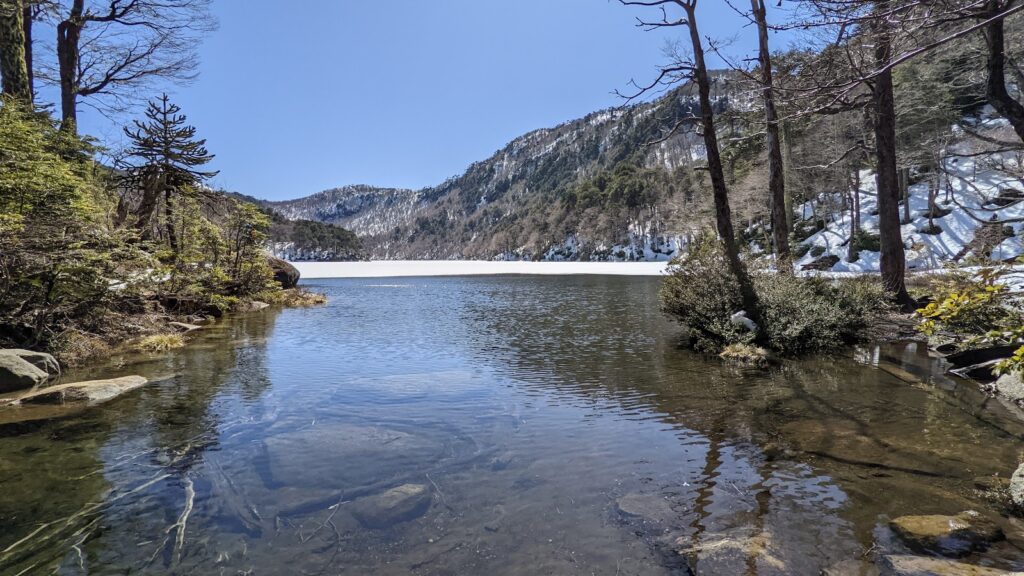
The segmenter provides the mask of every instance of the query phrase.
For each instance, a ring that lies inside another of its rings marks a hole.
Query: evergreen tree
[[[148,103],[145,121],[134,120],[134,128],[126,127],[125,132],[132,143],[126,162],[125,189],[141,194],[136,213],[136,226],[145,238],[150,237],[155,228],[154,222],[159,202],[163,202],[163,228],[166,240],[175,254],[179,250],[174,211],[176,198],[200,189],[204,182],[219,172],[199,170],[214,158],[205,147],[206,139],[196,139],[196,127],[187,124],[187,119],[178,106],[171,103],[165,93],[158,101]],[[127,195],[122,201],[119,214],[123,219],[127,214]]]
[[[25,51],[25,42],[23,18],[24,9],[22,0],[0,0],[0,73],[3,93],[7,94],[27,102],[31,100],[30,77],[26,66]]]

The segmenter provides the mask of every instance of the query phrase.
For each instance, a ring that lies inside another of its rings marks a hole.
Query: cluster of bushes
[[[758,343],[781,355],[796,355],[829,350],[865,339],[869,329],[891,309],[885,292],[876,280],[864,279],[838,281],[816,277],[793,277],[762,270],[752,271],[753,284],[760,304],[759,331],[750,331],[732,317],[743,308],[738,285],[717,242],[704,242],[694,246],[686,255],[673,264],[661,290],[662,309],[688,328],[693,346],[701,351],[718,353],[730,345]]]
[[[984,268],[974,273],[952,270],[942,276],[936,276],[926,289],[931,301],[917,312],[921,319],[918,328],[923,334],[939,343],[952,343],[963,349],[994,345],[1021,345],[1013,356],[997,363],[994,367],[995,374],[1024,371],[1024,301],[1010,289],[1006,282],[1007,276],[1014,272],[1008,264],[996,267]]]
[[[35,111],[13,100],[0,100],[0,346],[26,347],[63,353],[68,360],[103,350],[106,343],[119,341],[156,329],[141,318],[169,299],[190,303],[193,308],[227,310],[244,299],[278,289],[264,252],[271,220],[256,207],[197,186],[184,185],[161,198],[162,207],[152,221],[139,227],[140,202],[133,199],[122,174],[94,161],[96,151],[89,140],[60,129],[49,114]]]

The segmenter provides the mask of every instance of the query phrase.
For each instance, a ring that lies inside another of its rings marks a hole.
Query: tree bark
[[[24,50],[25,56],[25,65],[28,78],[29,95],[30,101],[34,99],[35,91],[34,87],[33,38],[33,24],[35,15],[31,1],[25,1],[23,9]]]
[[[778,271],[787,274],[793,274],[793,267],[789,244],[789,229],[787,215],[789,206],[786,200],[784,168],[781,147],[780,131],[775,103],[772,65],[768,39],[768,30],[764,0],[751,0],[752,10],[758,30],[759,46],[759,62],[761,73],[762,94],[765,108],[766,138],[769,166],[769,184],[772,230]]]
[[[988,50],[987,61],[987,97],[991,105],[1004,117],[1009,121],[1019,138],[1024,142],[1024,106],[1010,95],[1006,87],[1005,78],[1006,59],[1005,44],[1004,19],[1000,18],[987,26],[984,34]],[[988,0],[987,5],[987,16],[991,17],[996,15],[1013,4],[1013,0],[1008,1],[1003,7],[1001,0]]]
[[[760,318],[760,307],[748,270],[740,257],[731,217],[731,211],[721,157],[716,135],[714,118],[710,94],[710,83],[704,56],[703,47],[696,20],[695,5],[686,2],[684,8],[686,12],[693,53],[694,75],[698,88],[702,130],[708,164],[708,170],[712,184],[717,231],[723,246],[730,269],[737,281],[744,310],[749,318],[757,324],[759,331],[763,330]]]
[[[84,11],[84,0],[74,0],[68,18],[60,22],[57,27],[57,52],[59,72],[62,121],[62,129],[77,134],[78,69],[80,58],[80,46],[81,34],[84,23],[83,17]]]
[[[906,290],[905,277],[905,250],[901,232],[899,208],[900,192],[896,151],[896,119],[892,71],[886,67],[874,80],[871,86],[873,111],[872,123],[875,139],[877,202],[879,215],[880,255],[881,274],[884,287],[904,310],[912,310],[917,306]],[[891,31],[887,22],[880,18],[872,23],[875,46],[874,51],[875,64],[880,69],[888,65],[892,60]],[[875,5],[877,12],[884,13],[888,8],[889,0],[880,0]]]
[[[2,92],[27,103],[31,101],[31,91],[29,77],[26,67],[25,50],[24,25],[23,21],[24,9],[23,0],[0,0],[0,76],[2,76]]]

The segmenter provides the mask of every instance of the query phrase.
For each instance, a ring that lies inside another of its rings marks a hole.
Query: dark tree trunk
[[[886,69],[876,76],[872,85],[872,122],[875,138],[877,201],[879,216],[880,256],[881,277],[885,288],[904,310],[911,310],[917,305],[907,292],[905,282],[905,252],[901,231],[899,209],[900,192],[896,153],[896,118],[892,75],[890,69]],[[892,57],[890,30],[887,22],[878,20],[873,23],[875,48],[875,65],[880,68],[889,65]],[[876,2],[876,10],[883,13],[888,9],[889,1]]]
[[[137,214],[137,218],[135,226],[140,232],[140,236],[144,239],[152,239],[152,220],[157,207],[161,185],[161,179],[155,176],[145,176],[142,181],[142,195]]]
[[[24,50],[25,46],[23,16],[24,12],[22,0],[0,0],[0,76],[2,76],[2,93],[12,96],[25,102],[31,102],[31,91]]]
[[[760,318],[760,309],[750,276],[740,256],[732,221],[727,188],[715,128],[714,118],[710,95],[710,83],[704,58],[702,42],[697,25],[695,7],[686,3],[685,8],[687,15],[689,32],[693,50],[694,76],[698,86],[701,122],[710,178],[712,183],[717,231],[724,248],[730,269],[738,282],[743,306],[747,316],[751,319],[762,329]]]
[[[168,243],[173,253],[177,254],[179,250],[179,245],[174,220],[175,216],[172,196],[173,192],[172,188],[168,187],[164,189],[164,215],[165,219],[164,226]]]
[[[1005,78],[1006,59],[1005,46],[1004,19],[998,19],[986,27],[984,34],[988,50],[987,63],[987,95],[989,103],[1004,117],[1009,121],[1019,138],[1024,142],[1024,106],[1010,95],[1006,87]],[[1012,4],[1012,0],[1003,6],[1001,0],[988,0],[987,5],[987,13],[989,17],[995,16]]]
[[[903,215],[902,224],[909,224],[912,220],[910,206],[910,202],[909,181],[910,177],[909,173],[909,169],[904,167],[905,168],[900,168],[898,173],[900,190],[903,201]]]
[[[77,118],[78,70],[80,58],[80,46],[81,32],[84,25],[83,17],[84,11],[84,0],[74,0],[69,17],[58,24],[57,29],[57,53],[59,72],[62,121],[62,128],[73,133],[77,133]]]
[[[772,228],[778,271],[791,275],[793,268],[789,245],[789,229],[787,217],[788,205],[786,201],[784,168],[781,147],[780,131],[775,104],[772,66],[768,38],[768,32],[764,0],[751,0],[752,11],[758,28],[759,46],[759,63],[761,70],[762,93],[765,107],[766,138],[769,166],[769,184]]]

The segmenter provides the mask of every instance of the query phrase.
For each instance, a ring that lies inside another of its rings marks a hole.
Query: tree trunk
[[[905,282],[905,252],[901,231],[899,209],[899,187],[896,151],[896,118],[892,75],[890,69],[886,69],[876,76],[872,85],[872,124],[875,137],[877,204],[879,213],[880,257],[881,276],[885,288],[904,310],[913,310],[916,304],[907,292]],[[891,32],[888,22],[878,19],[872,23],[875,46],[874,50],[875,64],[878,68],[886,67],[892,59]],[[883,14],[888,8],[889,0],[879,0],[874,7]]]
[[[59,72],[62,121],[62,129],[77,134],[77,111],[78,71],[80,56],[80,45],[81,33],[83,25],[84,0],[74,0],[69,17],[58,24],[57,29],[57,53]]]
[[[31,85],[28,72],[26,68],[24,26],[23,19],[24,9],[23,0],[0,0],[0,76],[2,76],[2,92],[27,103],[31,101]]]
[[[904,224],[909,224],[912,220],[910,206],[909,179],[909,169],[904,167],[905,168],[900,168],[898,173],[901,196],[903,199],[903,218],[901,222]]]
[[[24,45],[25,57],[25,65],[28,78],[29,94],[30,100],[34,100],[35,91],[34,84],[34,69],[33,56],[34,52],[33,45],[33,26],[35,14],[31,2],[26,1],[24,5],[23,12]]]
[[[173,253],[177,254],[179,250],[178,239],[175,226],[174,217],[174,210],[172,194],[172,188],[166,187],[164,191],[164,215],[165,219],[164,226],[168,243]]]
[[[988,50],[987,61],[987,96],[990,104],[1004,117],[1009,121],[1019,138],[1024,142],[1024,105],[1012,98],[1006,87],[1005,78],[1006,57],[1005,46],[1004,19],[998,19],[985,28],[985,38]],[[986,16],[991,17],[1000,13],[1001,0],[988,0]],[[1008,2],[1006,8],[1013,2]]]
[[[769,166],[769,184],[772,230],[776,256],[776,267],[782,273],[791,274],[793,270],[789,244],[789,228],[786,213],[789,209],[786,199],[784,170],[781,146],[780,132],[774,97],[773,73],[768,38],[768,32],[764,0],[751,0],[752,11],[758,28],[759,48],[759,63],[761,70],[762,93],[765,107],[766,138]]]
[[[730,270],[738,282],[742,304],[748,317],[756,323],[763,335],[763,327],[760,320],[760,309],[750,276],[740,256],[731,218],[731,210],[715,128],[714,118],[710,95],[710,83],[704,58],[703,47],[696,20],[695,8],[691,3],[684,6],[687,14],[688,25],[693,52],[694,74],[698,87],[702,129],[713,192],[717,231],[724,248]]]

